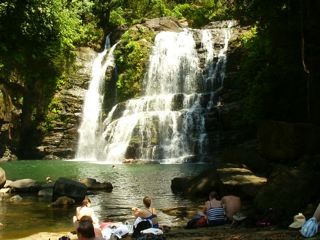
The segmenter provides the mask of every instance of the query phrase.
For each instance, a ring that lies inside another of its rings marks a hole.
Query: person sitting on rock
[[[225,213],[229,221],[233,222],[233,216],[237,214],[240,211],[241,207],[241,202],[240,197],[232,195],[226,195],[221,198],[221,203],[225,210]]]
[[[225,223],[225,211],[220,200],[218,200],[218,195],[215,191],[211,191],[209,195],[209,200],[205,202],[205,205],[203,211],[206,216],[208,226],[212,226],[221,225]]]
[[[158,220],[157,218],[156,209],[151,207],[151,198],[147,196],[146,195],[143,199],[144,208],[140,208],[142,209],[136,207],[132,208],[133,214],[136,218],[141,218],[142,220],[146,220],[150,221],[150,222],[154,228],[159,228]]]
[[[76,232],[77,234],[78,240],[91,240],[95,239],[95,235],[93,223],[91,221],[83,220],[79,220],[78,225]]]
[[[103,238],[102,233],[100,227],[98,227],[95,225],[94,224],[94,229],[95,237],[101,239]],[[88,221],[92,223],[93,225],[93,221],[91,217],[89,216],[85,216],[87,215],[83,216],[82,216],[80,220],[80,222],[84,221]]]

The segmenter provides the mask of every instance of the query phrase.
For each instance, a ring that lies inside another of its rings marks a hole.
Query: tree
[[[23,88],[22,97],[18,100],[22,103],[21,124],[20,145],[20,155],[26,158],[30,157],[30,146],[34,145],[33,140],[37,139],[37,124],[42,121],[48,104],[56,87],[56,81],[61,73],[62,68],[74,47],[74,43],[81,40],[81,22],[79,19],[79,11],[74,11],[70,7],[69,1],[63,0],[27,0],[23,1],[15,0],[4,0],[0,5],[0,29],[1,33],[0,42],[0,77],[3,87],[8,89],[11,84],[18,84]],[[11,92],[10,98],[15,98],[19,94]]]

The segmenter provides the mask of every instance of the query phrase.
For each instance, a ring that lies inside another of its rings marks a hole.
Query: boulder
[[[69,197],[65,196],[60,196],[62,197],[58,197],[55,201],[50,204],[50,206],[55,207],[60,207],[69,206],[75,204],[75,200]]]
[[[41,189],[38,193],[37,195],[40,197],[52,197],[53,192],[52,189],[46,188],[48,189]]]
[[[75,200],[75,202],[80,203],[81,203],[84,198],[85,198],[87,191],[87,187],[85,184],[81,183],[80,182],[65,178],[59,178],[55,183],[53,189],[52,202],[54,202],[60,197],[64,196],[69,197]]]
[[[191,178],[192,177],[177,177],[173,179],[172,178],[171,185],[171,189],[173,193],[185,193],[187,188],[189,187],[189,182]]]
[[[206,197],[210,191],[215,190],[223,195],[228,194],[233,194],[237,195],[241,197],[241,199],[246,199],[254,197],[261,188],[266,184],[267,180],[266,178],[260,177],[253,174],[249,169],[242,167],[235,167],[231,165],[226,165],[226,167],[220,168],[217,169],[213,167],[206,170],[201,173],[197,176],[193,177],[178,178],[174,178],[171,182],[171,188],[174,193],[182,193],[187,195],[191,197]]]
[[[9,148],[8,146],[4,146],[5,149],[4,150],[2,154],[1,152],[3,151],[0,151],[0,162],[4,162],[17,160],[18,159],[16,155],[13,153],[12,152]]]
[[[0,194],[5,194],[10,193],[11,189],[12,188],[1,188],[0,190]]]
[[[32,179],[21,179],[19,180],[13,181],[5,185],[6,187],[10,187],[11,188],[13,192],[26,193],[30,193],[37,192],[39,191],[41,187],[39,183],[36,181]]]
[[[202,197],[207,196],[209,192],[213,189],[219,189],[220,185],[220,180],[218,176],[217,172],[215,168],[211,168],[209,169],[204,171],[197,176],[193,177],[178,178],[174,178],[171,183],[171,187],[172,191],[176,193],[179,192],[188,195],[192,197]]]
[[[178,21],[172,18],[168,17],[162,17],[160,18],[148,19],[147,18],[143,24],[145,26],[156,31],[182,31],[183,28],[188,26],[188,23],[185,21]],[[137,28],[141,27],[139,24],[136,26]]]
[[[23,200],[23,198],[19,195],[15,195],[13,196],[8,200],[11,202],[19,202]]]
[[[318,189],[319,173],[314,174],[307,168],[299,166],[297,167],[291,168],[283,166],[278,166],[272,173],[267,183],[259,192],[254,199],[254,206],[256,210],[256,213],[263,213],[268,209],[272,209],[276,221],[283,222],[286,227],[292,221],[292,217],[299,212],[306,212],[305,209],[308,205],[314,203],[315,208],[320,195],[317,190]]]
[[[88,190],[104,190],[109,191],[111,192],[113,188],[112,184],[109,182],[99,182],[95,180],[97,179],[89,178],[84,178],[86,179],[81,179],[80,182],[87,186]]]
[[[180,207],[175,207],[171,208],[161,209],[162,212],[168,215],[177,217],[182,219],[187,218],[191,219],[197,212],[200,209],[194,209],[183,206],[178,206]]]
[[[5,185],[6,181],[6,175],[4,170],[0,167],[0,188],[1,188]]]
[[[221,193],[223,195],[230,194],[234,194],[241,197],[241,199],[252,199],[267,182],[267,178],[257,176],[252,172],[248,169],[243,167],[238,167],[226,166],[228,167],[220,168],[217,171],[219,176]]]

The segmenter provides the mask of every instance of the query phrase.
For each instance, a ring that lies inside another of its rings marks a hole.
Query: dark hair
[[[59,240],[72,240],[67,236],[63,236],[58,239]]]
[[[90,203],[91,205],[91,200],[88,198],[84,198],[82,202],[82,206],[86,206]]]
[[[94,228],[93,223],[87,220],[80,220],[79,223],[77,230],[77,234],[79,234],[84,237],[89,238],[94,238],[95,236]]]
[[[93,223],[93,221],[91,217],[86,215],[85,215],[81,217],[80,220],[81,221],[88,221],[92,223]]]
[[[148,209],[151,205],[151,198],[147,196],[146,195],[143,199],[144,206],[145,205]]]
[[[211,191],[209,195],[210,200],[211,199],[215,198],[216,199],[219,197],[217,193],[218,192],[212,191]]]

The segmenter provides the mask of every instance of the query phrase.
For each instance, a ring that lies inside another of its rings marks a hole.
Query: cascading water
[[[91,73],[91,79],[88,90],[85,95],[82,118],[81,124],[79,130],[78,128],[79,136],[78,147],[76,155],[76,160],[96,160],[101,154],[101,147],[103,150],[104,141],[101,137],[102,133],[101,131],[102,121],[102,106],[104,95],[103,91],[104,87],[104,80],[106,69],[110,66],[114,66],[114,61],[113,52],[116,46],[116,44],[110,48],[110,41],[109,36],[106,39],[105,48],[103,52],[97,54],[97,55],[93,62]]]
[[[144,93],[142,97],[129,100],[127,102],[115,105],[103,123],[103,132],[100,137],[98,133],[101,128],[91,126],[90,133],[94,135],[85,149],[81,150],[79,145],[78,153],[82,153],[81,158],[98,160],[104,163],[121,163],[126,159],[133,159],[141,161],[156,161],[162,163],[180,163],[203,159],[208,140],[205,125],[205,114],[215,106],[214,95],[215,89],[222,87],[224,75],[224,66],[226,62],[226,52],[230,35],[229,28],[215,30],[223,40],[217,44],[212,41],[212,30],[196,30],[186,29],[181,32],[160,32],[156,37],[153,49],[149,59],[149,68],[143,80]],[[200,39],[201,47],[197,46],[195,38]],[[213,49],[215,45],[219,45],[218,49]],[[87,142],[89,137],[83,136]]]

